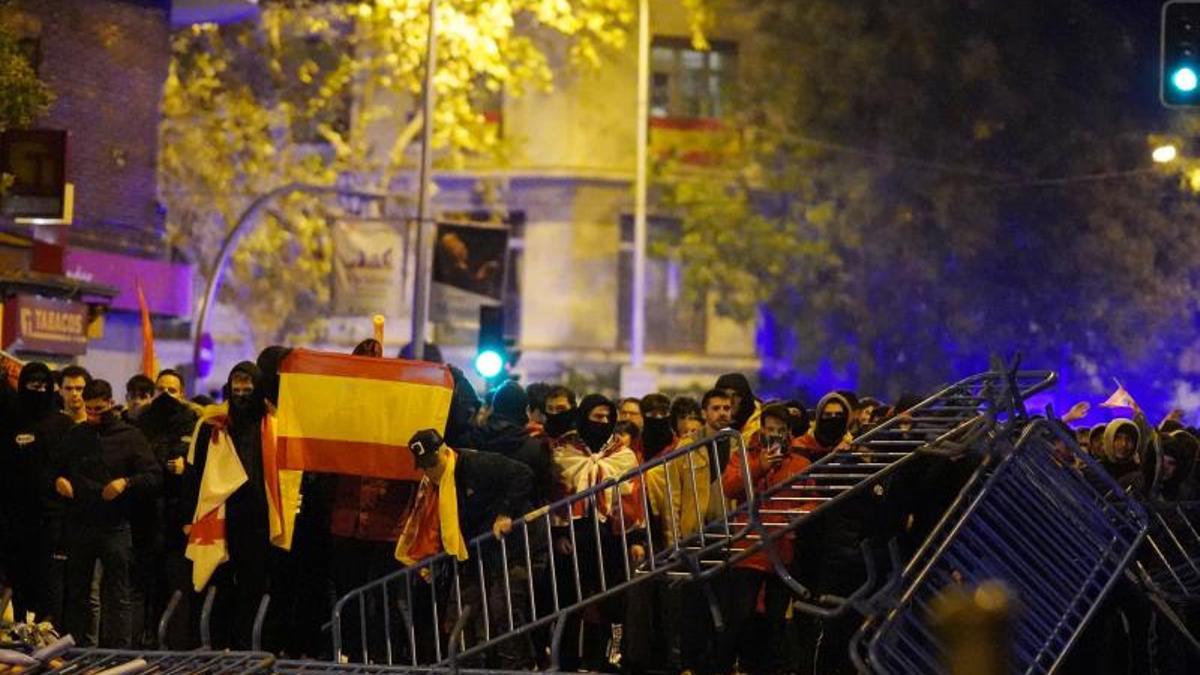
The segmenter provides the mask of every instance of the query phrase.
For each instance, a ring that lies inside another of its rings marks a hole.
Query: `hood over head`
[[[849,429],[850,417],[853,411],[849,399],[837,392],[830,392],[820,399],[817,406],[813,423],[813,435],[820,445],[826,448],[832,448],[838,445],[845,437]],[[830,418],[824,418],[823,414],[832,403],[840,403],[843,408],[843,412]]]
[[[528,421],[527,411],[529,404],[528,396],[519,383],[510,380],[500,385],[493,394],[492,405],[492,416],[499,416],[518,425],[525,425]]]
[[[251,422],[257,423],[265,413],[265,395],[261,371],[256,364],[249,361],[243,361],[234,366],[223,389],[224,398],[229,404],[229,414],[235,426]],[[253,383],[253,391],[247,396],[234,396],[232,392],[232,384],[234,377],[238,373],[248,376]]]
[[[741,430],[753,415],[755,411],[757,402],[748,379],[744,374],[735,372],[721,375],[714,384],[714,389],[721,390],[734,390],[740,397],[740,402],[737,409],[732,412],[732,426],[736,429]]]
[[[461,370],[455,366],[448,365],[454,381],[454,388],[446,426],[445,442],[455,449],[470,448],[477,446],[474,430],[474,420],[481,404],[473,385]]]
[[[48,366],[41,362],[33,362],[25,364],[19,373],[17,399],[21,415],[26,418],[37,418],[55,410],[55,401],[53,376]],[[44,391],[34,391],[28,389],[28,385],[37,382],[44,384]]]
[[[1109,422],[1105,427],[1102,440],[1102,450],[1101,457],[1110,463],[1117,464],[1133,462],[1137,448],[1140,444],[1140,432],[1136,424],[1128,418],[1116,418]],[[1134,437],[1134,448],[1130,451],[1130,455],[1124,459],[1116,457],[1114,443],[1117,433],[1124,429],[1131,431]]]
[[[611,400],[601,394],[589,394],[581,400],[577,410],[577,427],[580,437],[593,452],[599,451],[612,435],[616,421],[616,406]],[[588,419],[592,410],[605,405],[609,410],[609,421],[605,423],[594,422]]]

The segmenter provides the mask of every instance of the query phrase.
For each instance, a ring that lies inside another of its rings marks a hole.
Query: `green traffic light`
[[[1175,70],[1171,77],[1171,82],[1174,87],[1181,92],[1188,93],[1195,91],[1200,81],[1195,70],[1188,66],[1183,66]]]
[[[504,367],[504,358],[497,352],[493,350],[484,350],[477,355],[474,362],[475,369],[481,376],[487,379],[493,378],[499,375]]]

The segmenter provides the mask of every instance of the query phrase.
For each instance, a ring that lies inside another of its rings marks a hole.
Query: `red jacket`
[[[792,448],[774,468],[769,466],[764,456],[761,433],[755,433],[747,447],[748,461],[756,496],[771,487],[785,483],[812,464],[809,459]],[[773,511],[790,511],[800,514],[814,509],[819,502],[782,501],[776,497],[812,497],[802,489],[792,488],[780,491],[772,498],[760,503],[760,510]],[[725,496],[730,499],[742,500],[746,495],[744,474],[741,459],[735,455],[730,460],[722,476],[722,485]],[[761,551],[739,562],[734,566],[770,572],[772,568],[770,559],[765,551]],[[790,564],[794,558],[793,532],[776,540],[777,551],[783,563]],[[788,523],[793,516],[779,514],[762,514],[763,523]],[[744,550],[749,544],[739,543],[732,547],[736,550]],[[734,518],[734,523],[740,525],[745,524],[746,518]]]

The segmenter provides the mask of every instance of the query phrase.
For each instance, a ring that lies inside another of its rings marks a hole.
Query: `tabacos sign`
[[[4,326],[2,345],[5,350],[24,351],[58,355],[81,355],[86,352],[87,340],[88,308],[84,303],[46,298],[30,295],[18,295],[7,299],[3,304]]]

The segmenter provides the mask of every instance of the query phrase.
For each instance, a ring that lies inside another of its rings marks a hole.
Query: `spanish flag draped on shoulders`
[[[551,446],[554,460],[560,471],[563,496],[579,494],[607,480],[620,478],[638,466],[638,457],[632,449],[616,440],[612,433],[615,420],[615,406],[605,397],[593,394],[585,397],[580,403],[577,415],[577,429],[553,440]],[[626,528],[640,527],[645,517],[641,506],[640,481],[626,481],[620,485],[622,495],[618,495],[616,487],[602,491],[595,501],[597,515],[602,521],[618,519],[617,507],[621,508],[626,522]],[[574,504],[570,516],[571,520],[586,516],[591,500],[581,500]],[[589,419],[591,412],[603,405],[609,409],[607,422],[594,422]],[[556,514],[555,519],[558,525],[568,524],[566,514]]]
[[[497,536],[510,532],[514,522],[527,512],[534,476],[525,464],[496,453],[452,448],[443,444],[440,434],[432,428],[415,433],[409,445],[416,466],[422,471],[423,477],[414,505],[406,522],[395,553],[397,559],[408,565],[444,552],[461,561],[469,559],[467,542],[490,531]],[[499,550],[486,541],[476,550],[486,557]]]
[[[190,443],[188,461],[191,466],[189,491],[195,505],[185,557],[193,561],[193,582],[197,591],[203,589],[219,565],[229,559],[228,544],[230,526],[241,536],[253,540],[258,538],[289,550],[299,503],[300,472],[280,471],[278,467],[274,415],[265,390],[261,370],[253,363],[243,362],[235,366],[226,387],[227,404],[204,408]]]

